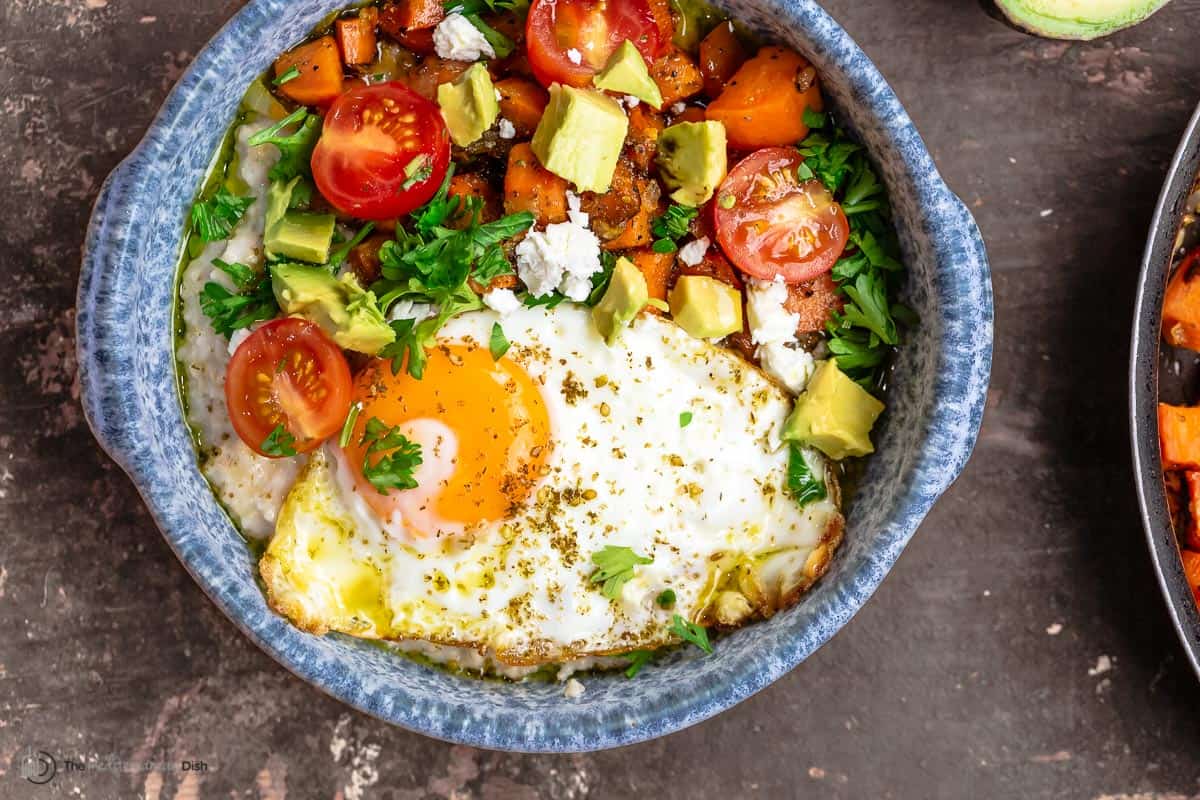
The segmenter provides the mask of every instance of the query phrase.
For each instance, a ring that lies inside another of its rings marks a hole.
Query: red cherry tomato
[[[660,55],[663,43],[653,14],[647,0],[534,0],[529,12],[526,25],[527,54],[532,71],[539,82],[547,87],[556,82],[577,87],[590,86],[593,75],[606,65],[612,53],[626,40],[630,40],[648,63]]]
[[[347,215],[365,219],[389,219],[408,213],[430,199],[441,184],[450,161],[450,140],[448,130],[437,106],[400,83],[391,82],[354,88],[339,96],[330,107],[311,160],[314,180],[322,195],[337,209]]]
[[[848,221],[841,207],[825,186],[816,179],[800,180],[796,169],[804,160],[795,148],[776,147],[758,150],[738,163],[728,175],[717,192],[714,213],[718,241],[726,254],[738,268],[750,276],[766,280],[781,276],[788,283],[798,283],[810,280],[829,271],[844,251],[849,235]]]
[[[264,453],[263,444],[281,424],[295,441],[289,446],[297,452],[310,451],[341,429],[352,398],[352,380],[350,370],[341,350],[316,324],[300,318],[290,317],[272,321],[255,331],[239,345],[227,367],[225,390],[228,412],[235,431],[248,446],[262,455],[280,455]]]

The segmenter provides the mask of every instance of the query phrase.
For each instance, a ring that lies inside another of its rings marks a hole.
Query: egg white
[[[668,320],[643,314],[613,348],[604,344],[585,307],[563,305],[554,309],[523,309],[499,320],[512,346],[505,358],[515,359],[539,385],[550,416],[554,442],[548,473],[531,497],[513,516],[462,536],[449,535],[421,542],[382,524],[358,493],[347,466],[332,445],[316,452],[288,495],[261,569],[272,605],[308,631],[336,630],[369,638],[416,640],[473,648],[506,664],[531,665],[661,646],[675,640],[668,630],[673,613],[708,625],[735,626],[789,606],[826,568],[843,530],[833,476],[817,453],[807,455],[833,489],[827,498],[802,508],[784,492],[788,452],[777,437],[792,404],[787,394],[756,368],[733,353],[690,336]],[[590,577],[596,568],[590,557],[607,545],[626,546],[654,561],[638,568],[615,601],[604,597]],[[454,319],[440,332],[439,341],[486,347],[497,314],[484,311]],[[676,606],[664,610],[654,600],[667,588],[675,592]]]

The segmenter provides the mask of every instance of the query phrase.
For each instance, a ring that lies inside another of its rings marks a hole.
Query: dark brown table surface
[[[1179,0],[1140,28],[1088,45],[1049,42],[1019,34],[986,15],[975,0],[829,0],[826,4],[877,63],[902,98],[949,183],[975,212],[991,253],[996,299],[996,358],[987,416],[973,463],[928,519],[874,599],[824,648],[779,683],[712,721],[653,743],[597,754],[558,757],[507,755],[454,747],[389,727],[341,705],[286,672],[249,642],[209,603],[168,549],[126,477],[95,446],[80,412],[72,330],[79,250],[92,199],[105,175],[135,144],[183,67],[240,4],[227,0],[6,0],[0,4],[0,161],[8,175],[0,195],[0,764],[0,796],[107,798],[710,798],[1186,798],[1200,793],[1200,693],[1167,621],[1137,517],[1129,459],[1125,384],[1133,289],[1147,225],[1169,159],[1200,93],[1200,0]],[[59,776],[41,788],[22,780],[17,766],[29,747],[58,757]],[[87,766],[107,758],[169,761],[161,770],[114,773]],[[178,771],[182,760],[203,761],[208,771]]]

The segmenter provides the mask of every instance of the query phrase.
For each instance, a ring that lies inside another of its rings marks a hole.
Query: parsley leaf
[[[640,671],[655,655],[655,651],[641,650],[634,650],[624,655],[629,659],[630,663],[625,673],[626,679],[633,679]]]
[[[271,126],[259,131],[248,139],[249,146],[259,146],[270,143],[276,146],[280,154],[279,160],[269,169],[268,176],[271,180],[289,181],[298,175],[309,175],[311,170],[310,163],[311,155],[321,132],[321,116],[310,114],[305,107],[301,107]],[[297,126],[289,135],[281,133],[292,126]]]
[[[495,53],[497,58],[505,58],[511,54],[516,47],[513,41],[483,21],[481,17],[472,13],[465,13],[465,18],[475,26],[491,46]]]
[[[414,186],[427,180],[432,176],[433,168],[432,158],[427,154],[419,154],[409,161],[404,170],[406,178],[401,187],[405,192]]]
[[[375,226],[373,222],[367,222],[350,240],[336,250],[332,252],[327,263],[328,268],[333,272],[347,258],[351,250],[360,243],[373,231]]]
[[[825,483],[817,476],[807,461],[802,449],[798,444],[791,443],[787,471],[787,490],[796,502],[802,508],[813,502],[823,500],[828,496]]]
[[[875,334],[884,344],[897,345],[899,340],[895,322],[890,313],[886,284],[881,276],[875,272],[863,272],[857,276],[853,284],[844,284],[841,288],[849,299],[838,318],[842,323],[866,329]]]
[[[556,291],[553,291],[543,295],[535,297],[527,293],[522,298],[523,305],[530,308],[539,307],[545,307],[548,309],[553,309],[566,300],[566,296]]]
[[[362,409],[362,401],[351,404],[349,411],[343,425],[339,438],[339,444],[343,449],[349,446],[352,439],[353,431],[359,415]]]
[[[446,14],[457,12],[464,15],[475,14],[496,13],[505,11],[524,12],[530,4],[529,0],[444,0],[443,7]]]
[[[675,252],[678,248],[677,241],[688,234],[691,221],[699,214],[698,209],[673,203],[662,216],[655,219],[652,224],[652,232],[657,238],[652,245],[652,251],[662,254]]]
[[[679,424],[681,428],[687,427],[693,420],[694,416],[692,412],[688,411],[686,412],[682,412],[679,417]]]
[[[211,242],[227,239],[248,208],[255,202],[255,197],[239,197],[228,191],[223,187],[219,187],[210,198],[195,203],[191,208],[190,217],[192,227],[198,237],[205,242]]]
[[[499,322],[495,322],[490,335],[489,348],[492,356],[495,361],[499,360],[508,352],[510,345]]]
[[[266,273],[259,275],[244,264],[224,262],[220,259],[213,259],[213,265],[225,272],[230,277],[238,291],[234,293],[221,284],[211,281],[206,283],[200,293],[200,306],[202,311],[210,320],[214,330],[228,338],[236,330],[248,327],[256,322],[273,318],[279,310],[269,277]]]
[[[803,121],[806,126],[812,130],[819,130],[825,126],[827,119],[827,115],[816,111],[811,108],[806,107],[803,112]]]
[[[628,547],[609,545],[592,555],[591,562],[597,566],[597,570],[590,576],[590,582],[603,584],[601,592],[606,598],[614,600],[618,598],[625,583],[633,578],[635,566],[653,563],[653,558],[641,556]]]
[[[419,380],[423,377],[424,369],[427,359],[425,348],[432,345],[433,335],[437,331],[431,324],[435,318],[419,322],[413,319],[404,319],[392,321],[390,325],[395,334],[395,340],[383,348],[378,354],[380,358],[391,359],[391,367],[393,374],[399,374],[401,370],[406,370],[408,374]]]
[[[673,617],[670,632],[701,649],[705,652],[711,654],[713,650],[708,637],[707,629],[702,626],[689,622],[676,613]]]
[[[656,603],[660,608],[669,609],[675,605],[676,601],[676,595],[674,591],[668,588],[659,594],[656,598]]]
[[[422,463],[422,453],[420,444],[411,441],[401,433],[399,427],[390,427],[373,416],[366,424],[359,446],[367,446],[363,464],[362,473],[380,494],[388,495],[390,489],[411,489],[418,486],[413,474],[414,469]],[[371,457],[380,453],[385,453],[372,464]]]
[[[297,452],[294,447],[295,439],[286,429],[283,424],[277,424],[260,446],[261,451],[268,457],[288,457],[295,456]]]

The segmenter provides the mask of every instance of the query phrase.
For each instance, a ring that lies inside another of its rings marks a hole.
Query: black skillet
[[[1131,347],[1130,393],[1132,442],[1136,485],[1151,556],[1176,629],[1194,670],[1200,675],[1200,616],[1193,593],[1185,578],[1164,487],[1157,423],[1158,400],[1180,405],[1195,405],[1200,399],[1200,354],[1163,345],[1160,336],[1162,303],[1167,282],[1185,241],[1189,247],[1200,243],[1200,223],[1186,213],[1191,195],[1200,190],[1200,107],[1190,123],[1174,159],[1156,209],[1138,283]]]

